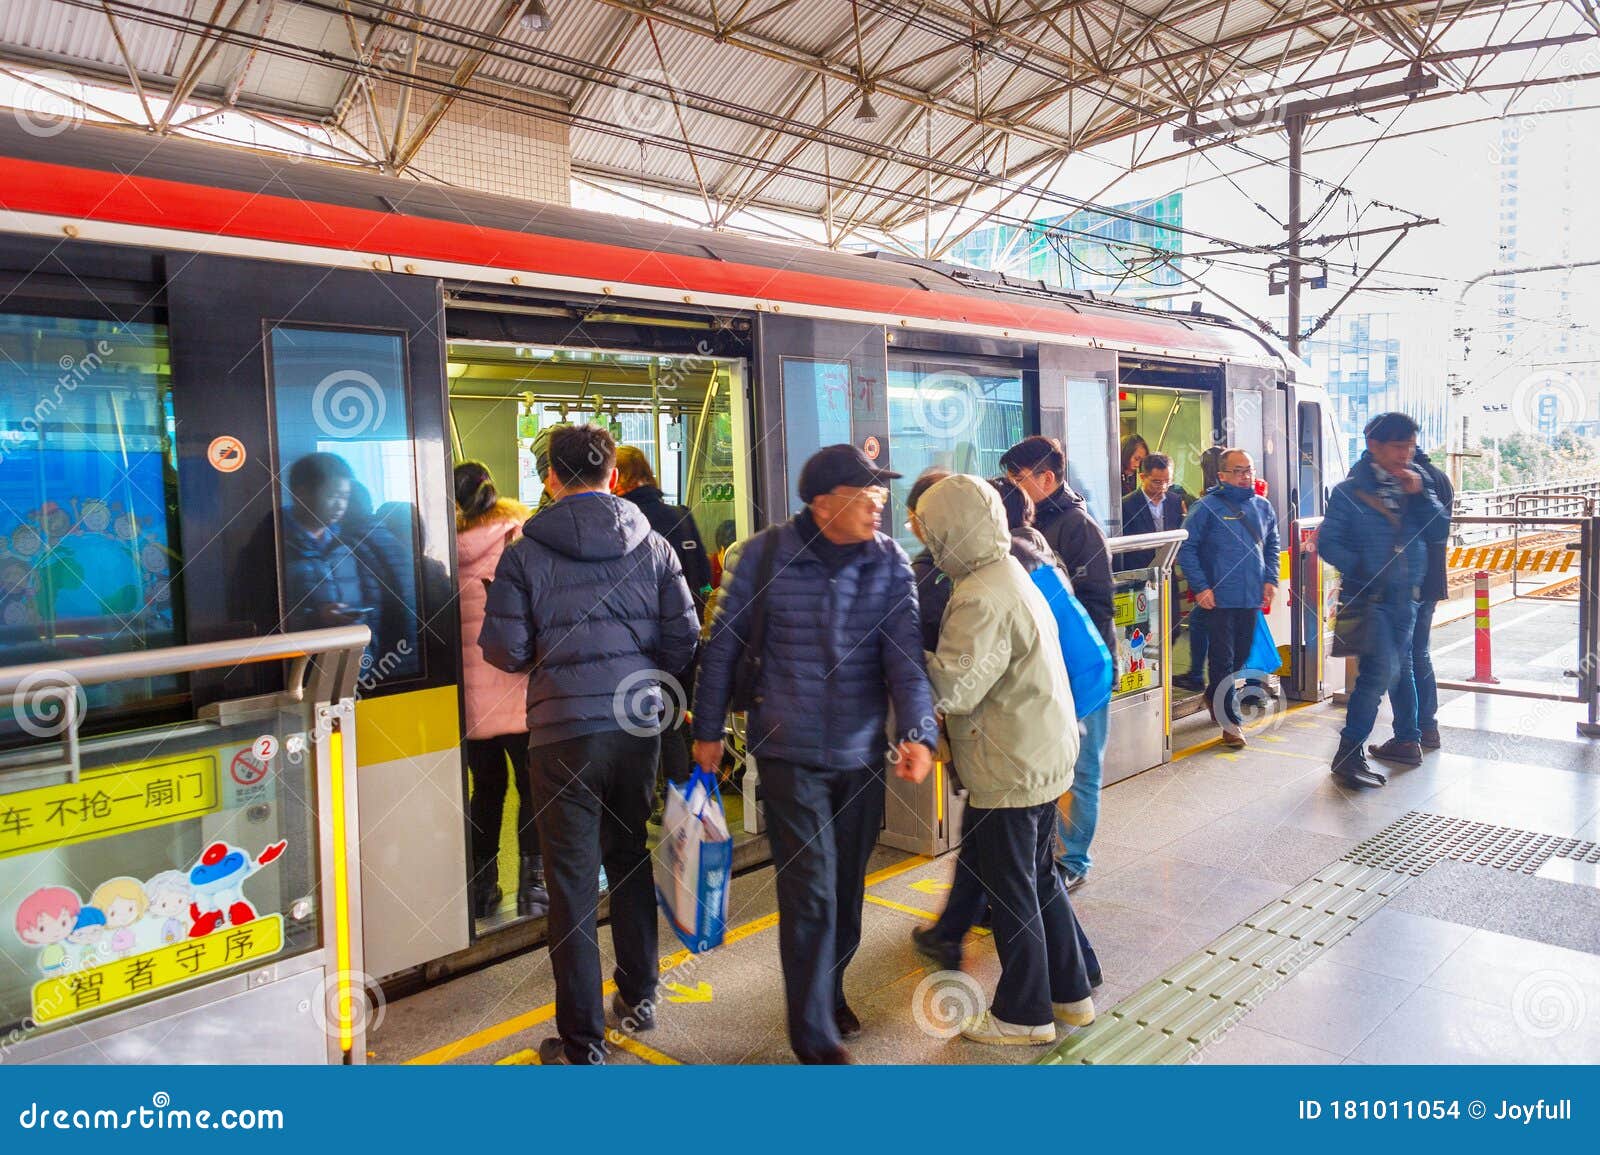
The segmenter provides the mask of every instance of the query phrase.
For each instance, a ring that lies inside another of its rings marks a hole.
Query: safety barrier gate
[[[1438,680],[1440,688],[1580,704],[1585,707],[1586,719],[1576,725],[1581,736],[1600,737],[1600,648],[1600,516],[1496,516],[1466,516],[1454,518],[1453,527],[1469,536],[1477,531],[1475,527],[1510,527],[1519,538],[1524,530],[1576,533],[1576,539],[1565,543],[1560,552],[1576,554],[1579,581],[1576,665],[1565,674],[1577,683],[1576,693],[1564,694],[1519,686],[1499,684],[1489,680]],[[1478,609],[1487,650],[1488,597],[1484,590]],[[1586,502],[1586,514],[1593,509],[1592,502]]]
[[[0,690],[10,701],[8,733],[29,743],[0,756],[0,1058],[13,1062],[116,1063],[344,1063],[365,1058],[353,693],[371,632],[363,625],[0,669]],[[284,662],[284,692],[207,705],[191,722],[81,738],[80,728],[97,710],[180,695],[186,673]]]
[[[1172,641],[1178,608],[1175,603],[1173,573],[1176,553],[1189,534],[1178,529],[1154,533],[1113,538],[1108,541],[1114,575],[1114,618],[1116,677],[1109,714],[1102,783],[1107,785],[1168,761],[1171,755]]]

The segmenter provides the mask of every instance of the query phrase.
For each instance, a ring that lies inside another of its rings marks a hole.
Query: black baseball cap
[[[803,466],[798,481],[798,494],[803,503],[808,504],[817,497],[830,492],[837,486],[886,486],[888,481],[902,478],[902,474],[876,467],[861,449],[849,444],[837,444],[822,448],[810,457]]]

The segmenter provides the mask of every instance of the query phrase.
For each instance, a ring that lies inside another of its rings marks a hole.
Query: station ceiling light
[[[854,116],[854,121],[870,123],[879,121],[879,114],[871,101],[869,91],[863,90],[861,102]]]
[[[520,25],[527,32],[538,34],[549,30],[553,22],[553,18],[542,0],[530,0],[520,19]]]

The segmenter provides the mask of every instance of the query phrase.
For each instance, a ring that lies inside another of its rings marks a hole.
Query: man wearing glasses
[[[1219,483],[1191,508],[1183,524],[1189,535],[1179,550],[1178,563],[1200,608],[1209,611],[1209,660],[1206,694],[1211,712],[1222,727],[1223,742],[1232,749],[1246,746],[1233,683],[1251,648],[1258,613],[1271,608],[1278,581],[1279,536],[1276,516],[1269,502],[1254,492],[1255,468],[1249,453],[1229,448],[1219,460]]]
[[[791,1046],[803,1063],[849,1063],[843,1041],[861,1032],[861,1024],[846,1003],[842,975],[859,945],[867,863],[883,822],[886,761],[894,761],[897,776],[919,782],[931,771],[936,732],[930,686],[924,665],[915,582],[908,559],[894,539],[879,531],[889,481],[902,475],[878,468],[857,447],[841,444],[823,448],[806,462],[798,479],[801,513],[749,541],[722,588],[699,670],[694,707],[694,753],[697,764],[712,769],[720,764],[724,720],[752,631],[752,622],[764,615],[759,669],[747,726],[748,749],[757,759],[777,877],[779,939]],[[892,703],[894,751],[886,732]]]

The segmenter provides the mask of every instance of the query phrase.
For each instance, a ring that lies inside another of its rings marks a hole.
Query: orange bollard
[[[1487,571],[1479,570],[1474,575],[1475,583],[1474,638],[1475,672],[1470,681],[1488,684],[1497,684],[1500,680],[1492,674],[1492,660],[1490,634],[1489,595],[1489,575]]]

